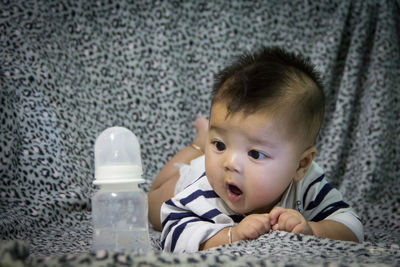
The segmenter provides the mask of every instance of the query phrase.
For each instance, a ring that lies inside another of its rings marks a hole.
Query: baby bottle
[[[95,179],[94,184],[101,187],[92,198],[93,243],[92,248],[94,250],[127,251],[143,253],[150,249],[148,229],[148,212],[147,195],[137,185],[145,181],[141,178],[142,172],[140,149],[139,143],[135,135],[127,129],[122,127],[111,127],[102,132],[98,137],[95,144]]]

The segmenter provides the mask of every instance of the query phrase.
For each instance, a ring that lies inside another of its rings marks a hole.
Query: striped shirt
[[[163,250],[174,252],[193,252],[198,251],[199,245],[213,236],[225,227],[232,226],[240,222],[245,216],[234,213],[214,191],[208,181],[204,173],[203,175],[162,205],[161,211],[162,233],[161,237]],[[353,210],[342,198],[341,193],[325,180],[323,171],[314,161],[304,178],[296,183],[292,182],[288,188],[284,193],[280,201],[276,206],[298,210],[308,221],[320,221],[326,219],[334,220],[344,224],[353,231],[361,242],[363,239],[363,227],[359,219]]]

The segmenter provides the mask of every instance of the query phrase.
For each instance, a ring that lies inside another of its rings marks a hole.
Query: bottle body
[[[111,251],[132,251],[142,253],[147,252],[150,248],[148,229],[148,221],[147,217],[148,213],[147,195],[135,184],[103,184],[98,192],[92,198],[93,246],[93,250],[99,250],[103,249]]]

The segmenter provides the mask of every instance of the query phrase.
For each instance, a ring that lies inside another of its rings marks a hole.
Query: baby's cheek
[[[206,165],[206,175],[209,182],[212,188],[216,191],[218,191],[219,188],[221,183],[221,176],[218,171],[215,167],[213,168],[208,167],[207,169],[207,163]]]
[[[264,181],[255,181],[248,187],[252,189],[250,193],[251,193],[253,199],[258,199],[266,204],[270,204],[276,201],[277,198],[280,198],[285,189],[283,185],[278,182],[268,181],[262,180]]]

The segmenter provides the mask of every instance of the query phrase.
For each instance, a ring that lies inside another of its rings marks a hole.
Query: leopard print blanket
[[[400,182],[400,103],[400,4],[399,0],[323,1],[177,1],[127,1],[0,0],[0,266],[107,265],[228,265],[232,266],[255,265],[281,266],[286,265],[400,265]],[[207,115],[214,74],[242,52],[272,45],[276,45],[304,55],[312,61],[323,74],[327,104],[325,121],[317,143],[318,153],[316,160],[326,171],[326,176],[340,191],[361,217],[365,226],[366,241],[362,244],[338,241],[274,231],[253,241],[244,241],[193,254],[169,254],[160,252],[159,232],[150,231],[153,252],[137,255],[103,251],[91,253],[91,196],[95,193],[93,145],[99,133],[110,126],[124,126],[140,137],[145,183],[142,188],[147,191],[153,179],[164,163],[193,137],[192,121],[198,113]]]

